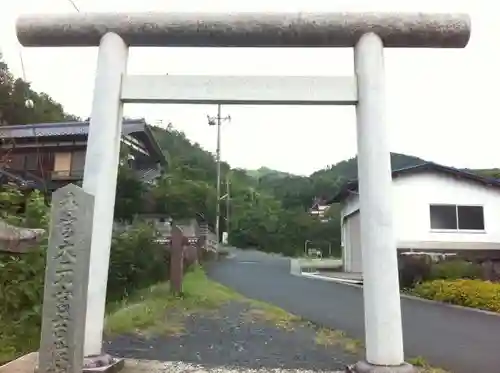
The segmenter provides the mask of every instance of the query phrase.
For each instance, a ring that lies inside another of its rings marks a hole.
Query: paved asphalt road
[[[316,323],[332,328],[345,331],[353,338],[364,339],[364,327],[362,289],[352,286],[295,276],[289,273],[289,260],[254,251],[245,251],[237,250],[234,257],[213,264],[209,269],[209,275],[214,279],[232,288],[249,297],[269,302]],[[431,364],[448,370],[454,373],[500,372],[500,316],[493,315],[410,299],[402,298],[402,305],[405,351],[407,357],[423,356]]]

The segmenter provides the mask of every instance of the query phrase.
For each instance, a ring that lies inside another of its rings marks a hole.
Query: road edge
[[[444,307],[465,311],[478,313],[495,317],[500,318],[500,314],[490,311],[478,309],[457,305],[452,304],[439,301],[422,298],[408,294],[400,293],[401,298],[437,305],[446,306]],[[314,273],[305,273],[301,272],[300,267],[292,269],[292,263],[291,268],[290,274],[295,276],[302,277],[309,279],[331,282],[334,282],[343,285],[354,287],[359,289],[363,289],[363,286],[356,282],[352,280],[338,279],[329,277]],[[298,262],[295,264],[298,265]]]

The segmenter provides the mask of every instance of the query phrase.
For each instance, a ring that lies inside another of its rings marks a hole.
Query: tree
[[[139,180],[137,176],[129,166],[125,164],[119,166],[117,181],[116,198],[114,215],[116,220],[120,220],[130,222],[132,222],[137,215],[142,211],[144,204],[144,196],[147,191],[146,185]]]
[[[0,54],[0,125],[11,124],[21,124],[51,122],[58,122],[72,120],[78,120],[79,118],[64,112],[62,105],[56,102],[46,93],[38,93],[32,90],[29,83],[20,78],[15,79],[10,72],[6,63],[2,59]],[[26,100],[33,100],[33,107],[26,107]]]
[[[155,211],[168,214],[174,219],[183,219],[194,218],[198,212],[204,213],[213,222],[213,214],[210,212],[215,210],[214,206],[215,194],[213,187],[203,180],[194,180],[187,178],[181,173],[177,172],[173,173],[169,173],[161,177],[157,184],[151,192],[156,204]]]

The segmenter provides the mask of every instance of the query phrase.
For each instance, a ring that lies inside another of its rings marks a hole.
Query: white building
[[[421,165],[393,171],[393,217],[398,250],[405,251],[424,251],[446,252],[467,250],[468,253],[499,257],[500,253],[500,181],[483,177],[456,169],[432,163],[426,163]],[[346,184],[341,190],[329,203],[341,203],[341,230],[344,270],[350,272],[362,272],[362,260],[360,240],[360,213],[357,180]]]

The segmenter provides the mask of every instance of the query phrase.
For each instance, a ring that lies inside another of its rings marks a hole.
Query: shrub
[[[20,257],[8,255],[4,253],[0,255],[0,326],[0,364],[21,353],[34,350],[38,348],[40,334],[45,262],[45,246],[41,247]]]
[[[453,259],[435,263],[431,266],[430,279],[434,280],[439,279],[453,280],[460,279],[477,279],[481,277],[482,272],[481,267],[477,264],[469,262],[464,260],[458,259]]]
[[[127,296],[134,290],[141,289],[168,278],[169,261],[168,260],[168,252],[164,246],[155,242],[156,236],[156,231],[151,225],[141,222],[136,222],[125,231],[114,236],[112,241],[107,290],[107,301],[115,301]]]
[[[16,218],[23,205],[25,197],[24,197],[23,193],[13,186],[8,184],[4,185],[0,188],[0,211],[2,218],[7,218],[12,222],[13,218],[18,223],[22,220],[21,218],[17,219]]]
[[[436,280],[422,283],[415,286],[413,293],[418,296],[425,298],[468,307],[475,308],[497,312],[500,312],[500,284],[487,281],[466,279],[461,279],[457,280]]]
[[[42,304],[45,268],[45,255],[47,242],[45,239],[38,247],[26,254],[14,255],[10,253],[0,253],[0,326],[0,363],[7,361],[12,358],[27,351],[38,349],[41,323],[41,308]],[[1,217],[14,224],[36,228],[47,228],[48,209],[40,193],[34,192],[28,197],[24,215],[18,215],[19,205],[23,203],[24,197],[18,190],[3,189],[0,193]]]
[[[482,278],[482,269],[480,265],[456,258],[446,259],[435,259],[430,255],[421,253],[412,255],[399,255],[399,275],[401,288],[412,288],[417,284],[422,282],[441,279],[445,280],[468,279],[477,279]]]
[[[401,288],[411,288],[416,284],[423,281],[427,280],[429,277],[431,272],[432,260],[429,256],[425,255],[400,255],[399,258],[399,280]]]

